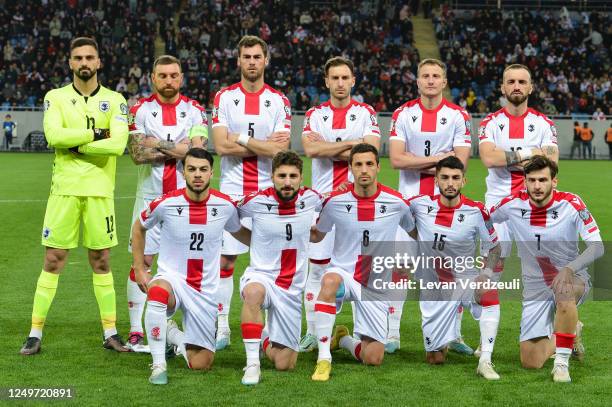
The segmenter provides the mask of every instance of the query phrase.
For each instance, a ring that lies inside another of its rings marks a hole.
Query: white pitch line
[[[0,199],[0,204],[5,203],[31,203],[46,202],[49,200],[47,199],[24,199],[8,200],[4,200]],[[133,199],[136,197],[134,196],[125,196],[121,197],[116,197],[113,199]]]

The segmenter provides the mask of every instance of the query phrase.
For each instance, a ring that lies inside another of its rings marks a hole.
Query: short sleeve
[[[273,132],[285,132],[291,130],[291,118],[292,116],[291,111],[291,107],[290,102],[287,97],[281,94],[280,96],[283,104],[282,109],[283,110],[278,113],[277,118]]]
[[[453,147],[471,147],[471,126],[470,117],[468,113],[464,111],[459,111],[459,113],[455,115],[455,121],[453,141]]]
[[[230,206],[229,215],[227,221],[225,225],[225,230],[231,233],[236,232],[241,229],[241,225],[237,207],[232,202],[227,206]]]
[[[215,95],[212,113],[212,127],[222,126],[225,127],[229,127],[226,108],[223,100],[222,96],[226,89],[222,89]]]
[[[161,221],[163,214],[163,197],[159,197],[151,202],[141,213],[139,218],[141,223],[145,229],[150,229],[156,225]]]
[[[330,204],[328,199],[323,204],[320,213],[319,217],[316,224],[316,229],[322,232],[326,233],[331,231],[334,225],[334,221],[331,215],[333,208]]]
[[[480,124],[478,133],[479,143],[488,142],[495,143],[494,124],[491,116],[487,116]]]

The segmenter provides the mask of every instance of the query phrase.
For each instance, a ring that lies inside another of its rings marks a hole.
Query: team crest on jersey
[[[447,119],[444,117],[442,117],[440,121],[440,124],[445,125],[447,123]]]
[[[323,120],[326,121],[328,118],[328,116],[323,116]]]
[[[110,103],[107,101],[100,101],[99,104],[99,110],[104,113],[108,112],[110,109]]]
[[[528,127],[528,131],[531,132],[533,132],[535,130],[535,126],[532,124],[531,123]]]
[[[42,235],[45,239],[49,238],[50,234],[51,234],[51,230],[47,227],[44,227]]]
[[[464,221],[465,219],[465,215],[463,214],[459,214],[458,219],[457,219],[460,223]]]
[[[350,117],[350,121],[354,121],[356,120],[356,116],[355,114],[351,114]]]
[[[349,214],[352,207],[352,205],[349,204],[345,205],[345,206],[347,210],[347,214],[348,212]]]
[[[265,100],[264,102],[264,106],[267,108],[271,106],[271,104],[270,100]]]
[[[380,212],[382,214],[386,213],[387,212],[387,208],[386,205],[381,205],[379,213]]]
[[[432,206],[428,206],[427,208],[427,212],[428,214],[432,212],[434,209],[434,207]]]
[[[525,209],[521,209],[521,217],[524,218],[524,217],[528,211],[528,210]]]
[[[44,100],[43,106],[43,110],[46,111],[49,109],[50,105],[50,101],[48,100]]]
[[[499,127],[502,132],[505,126],[504,125],[504,124],[499,124]]]
[[[120,106],[120,110],[121,114],[126,115],[128,114],[128,107],[125,103],[121,103]]]
[[[419,116],[413,116],[411,117],[414,124],[415,121],[416,123],[416,121],[418,117]]]
[[[237,107],[239,103],[239,99],[234,99],[233,102],[234,102]]]
[[[552,211],[551,212],[551,218],[553,219],[557,219],[558,217],[558,212],[554,210]]]
[[[217,208],[212,208],[211,213],[212,216],[215,217],[217,216],[218,212]]]

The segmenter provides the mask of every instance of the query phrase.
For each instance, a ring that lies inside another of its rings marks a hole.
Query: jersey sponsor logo
[[[212,208],[211,215],[214,217],[216,217],[218,213],[218,212],[217,208]]]
[[[264,106],[267,108],[271,106],[271,104],[270,100],[265,100],[264,102]]]
[[[526,214],[529,211],[525,209],[521,209],[521,217],[524,218]]]
[[[554,210],[552,211],[551,212],[551,218],[553,219],[557,219],[558,217],[558,212]]]
[[[431,341],[430,337],[425,337],[425,342],[426,340],[427,345],[431,345]]]
[[[352,205],[349,204],[345,205],[345,206],[347,210],[347,214],[348,212],[349,214],[352,207]]]
[[[382,214],[386,213],[387,212],[387,208],[386,205],[381,205],[379,213],[380,212]]]
[[[534,124],[530,124],[528,127],[528,131],[531,132],[532,132],[536,129],[535,128]]]
[[[121,114],[126,115],[128,114],[128,107],[125,103],[121,103],[120,106],[120,108]]]
[[[108,112],[110,109],[110,103],[107,101],[100,101],[99,104],[99,110],[104,113]]]
[[[323,116],[323,120],[326,121],[328,118],[327,114],[326,116]]]
[[[502,132],[505,126],[504,125],[504,124],[499,124],[499,127]]]
[[[457,217],[457,221],[461,223],[462,222],[465,220],[465,215],[463,214],[459,214],[458,219]]]
[[[419,116],[413,116],[411,117],[414,124],[415,121],[416,123],[416,121],[418,117]]]
[[[356,120],[356,116],[355,114],[351,114],[349,119],[351,120],[349,121],[354,121]]]
[[[183,208],[184,207],[178,207],[176,208],[179,216],[182,214]]]
[[[233,101],[236,106],[238,106],[239,103],[239,99],[234,99]]]
[[[440,121],[440,124],[445,125],[447,123],[447,119],[444,117],[442,117]]]
[[[156,117],[157,116],[157,112],[155,111],[153,112],[152,113],[153,117]]]
[[[49,109],[50,105],[50,101],[48,100],[44,100],[43,107],[44,111],[47,111]]]

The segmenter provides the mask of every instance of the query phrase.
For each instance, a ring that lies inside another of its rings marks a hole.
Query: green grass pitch
[[[402,325],[402,349],[395,354],[386,356],[383,366],[376,368],[361,366],[344,350],[335,354],[332,380],[326,383],[315,383],[309,380],[317,358],[314,353],[300,355],[296,370],[289,373],[275,372],[269,362],[262,361],[263,382],[252,389],[240,385],[245,359],[239,326],[240,299],[235,293],[230,317],[233,334],[231,348],[217,353],[213,371],[205,373],[187,370],[181,357],[169,361],[169,386],[153,387],[148,382],[150,356],[140,354],[118,354],[101,349],[101,328],[85,250],[77,249],[71,253],[46,323],[42,354],[32,357],[22,357],[17,353],[30,328],[30,314],[36,281],[42,266],[43,249],[40,245],[40,236],[50,182],[53,154],[0,154],[0,221],[1,229],[0,274],[3,288],[0,297],[0,387],[73,387],[75,391],[74,405],[188,405],[192,404],[307,405],[490,405],[610,405],[612,398],[610,348],[612,329],[611,302],[590,301],[579,309],[585,325],[586,358],[582,363],[572,362],[571,372],[574,382],[568,385],[555,385],[550,378],[551,361],[539,372],[520,368],[518,353],[520,302],[502,303],[502,318],[493,360],[503,380],[492,384],[476,376],[477,359],[451,354],[446,365],[432,367],[425,364],[417,302],[406,302]],[[577,193],[584,199],[600,225],[604,239],[612,237],[612,215],[609,209],[612,166],[610,162],[561,161],[559,189]],[[112,251],[112,264],[117,295],[119,331],[125,336],[129,328],[125,284],[130,264],[127,245],[136,181],[136,166],[125,156],[118,160],[116,198],[117,227],[120,245]],[[483,201],[485,168],[474,158],[470,163],[465,195]],[[478,340],[478,324],[466,313],[463,324],[463,332],[467,342],[475,348]],[[397,187],[397,174],[384,159],[381,164],[380,182]],[[336,322],[351,325],[350,307],[346,307]],[[247,256],[240,256],[234,285],[247,262]],[[309,185],[310,169],[307,161],[305,185]],[[218,161],[217,170],[214,185],[218,184]]]

